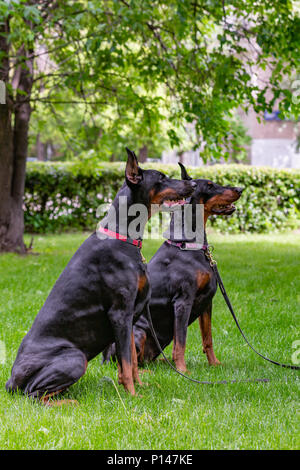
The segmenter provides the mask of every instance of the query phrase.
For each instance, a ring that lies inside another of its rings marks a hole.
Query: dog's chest
[[[212,271],[206,270],[202,270],[198,269],[195,274],[195,280],[194,280],[196,288],[195,290],[195,294],[192,311],[194,311],[197,318],[202,310],[206,308],[207,303],[213,298],[216,292],[217,288],[216,280],[214,275]]]

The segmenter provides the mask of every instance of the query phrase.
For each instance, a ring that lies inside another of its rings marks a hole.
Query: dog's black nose
[[[245,188],[240,187],[236,187],[234,188],[237,193],[238,191],[238,193],[240,196]]]

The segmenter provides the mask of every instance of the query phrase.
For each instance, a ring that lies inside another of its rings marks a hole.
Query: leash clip
[[[217,261],[213,259],[212,252],[214,250],[214,246],[212,245],[208,245],[206,251],[205,250],[205,255],[209,261],[210,266],[213,267],[215,265],[217,265]]]
[[[147,260],[146,259],[143,255],[141,251],[140,252],[142,260],[143,263],[146,264],[147,264]]]

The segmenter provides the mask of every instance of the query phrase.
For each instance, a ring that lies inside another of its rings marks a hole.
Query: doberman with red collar
[[[195,181],[197,186],[190,200],[193,217],[195,217],[197,204],[204,204],[204,244],[196,244],[194,239],[187,239],[182,229],[182,237],[174,238],[173,221],[170,226],[170,237],[159,249],[148,264],[148,271],[151,287],[150,311],[155,332],[163,350],[173,339],[173,351],[172,355],[177,369],[183,372],[187,370],[184,358],[188,326],[198,318],[202,335],[203,351],[206,355],[210,365],[216,365],[221,364],[216,357],[213,349],[211,327],[212,301],[217,289],[217,281],[205,253],[207,246],[205,227],[209,215],[231,215],[235,209],[233,204],[241,195],[243,189],[238,187],[223,187],[208,180],[199,179]],[[153,360],[159,356],[160,352],[151,333],[149,323],[144,312],[134,326],[134,334],[139,363]],[[108,361],[114,354],[114,346],[111,346],[104,351],[104,360]],[[192,180],[181,163],[181,178],[186,181]]]
[[[190,196],[195,188],[194,182],[170,179],[157,170],[144,170],[139,167],[135,154],[127,149],[128,157],[125,173],[125,181],[112,204],[116,214],[117,225],[114,233],[104,222],[100,231],[110,235],[101,240],[95,231],[78,249],[55,284],[33,324],[21,343],[6,389],[12,392],[19,390],[29,397],[37,398],[47,405],[55,404],[50,399],[76,382],[86,371],[87,363],[107,347],[111,342],[115,341],[118,363],[118,380],[133,396],[135,393],[134,380],[141,384],[138,373],[136,352],[132,330],[133,325],[149,301],[150,293],[147,270],[140,254],[141,240],[134,240],[128,237],[128,228],[133,216],[125,218],[125,229],[118,226],[121,195],[127,199],[128,211],[134,203],[143,204],[147,209],[148,219],[151,215],[151,204],[163,205],[165,200],[174,201]],[[59,404],[68,401],[63,399]]]

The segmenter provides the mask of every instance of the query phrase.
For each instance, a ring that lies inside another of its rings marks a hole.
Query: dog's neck
[[[178,214],[173,213],[171,217],[170,225],[169,229],[164,233],[164,237],[169,239],[172,241],[180,243],[181,242],[187,242],[194,243],[200,239],[200,242],[207,246],[206,224],[207,220],[206,214],[202,214],[198,204],[198,209],[195,201],[191,200],[190,203],[192,207],[191,218],[189,221],[190,228],[194,233],[194,235],[191,235],[191,230],[185,230],[184,206],[178,210]],[[197,221],[198,216],[202,219]],[[196,237],[196,229],[198,235]]]
[[[128,237],[141,240],[143,236],[144,231],[148,218],[148,211],[145,211],[145,218],[139,214],[128,215],[129,208],[135,204],[141,204],[135,192],[129,188],[125,182],[120,190],[119,190],[106,215],[101,222],[101,226]]]

